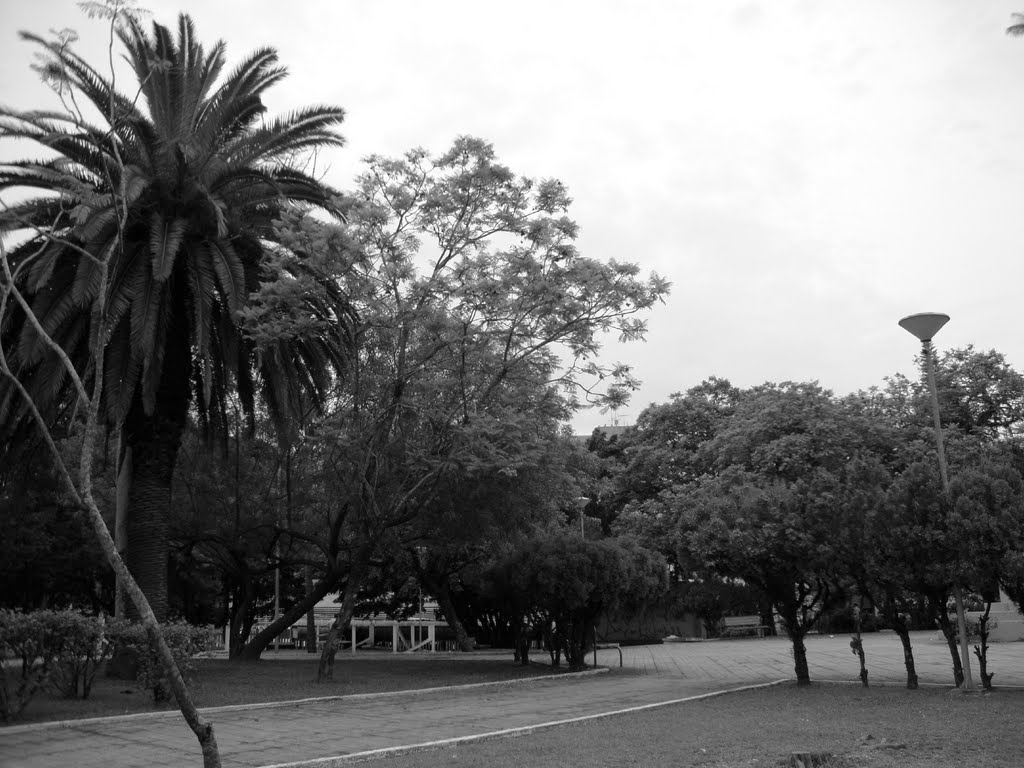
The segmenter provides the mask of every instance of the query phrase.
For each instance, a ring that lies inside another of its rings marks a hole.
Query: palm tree
[[[273,221],[295,206],[334,211],[332,191],[297,166],[295,159],[320,147],[341,146],[342,109],[316,105],[275,120],[264,119],[263,93],[286,76],[273,49],[258,49],[224,79],[225,45],[220,41],[208,52],[198,43],[191,18],[180,15],[176,34],[154,22],[151,36],[132,18],[117,31],[135,75],[138,92],[128,96],[66,46],[22,32],[23,37],[46,48],[49,60],[42,73],[57,81],[67,112],[0,110],[0,136],[35,141],[55,158],[0,164],[0,190],[28,189],[35,195],[0,212],[0,234],[28,231],[27,239],[10,252],[18,286],[43,328],[67,353],[82,378],[94,381],[90,352],[97,333],[105,346],[102,405],[108,424],[121,432],[119,484],[126,491],[127,562],[159,618],[165,617],[167,602],[167,511],[176,456],[192,407],[205,427],[222,427],[233,399],[250,414],[259,400],[280,422],[297,409],[321,403],[346,358],[346,304],[334,284],[311,269],[301,257],[282,262]],[[77,395],[59,362],[21,310],[13,306],[0,321],[0,343],[37,404],[55,421],[74,411]],[[301,310],[335,330],[271,339],[250,332],[240,311],[249,306],[270,268],[311,279]],[[0,382],[0,418],[17,424],[21,406],[11,388]],[[90,314],[99,291],[105,291],[105,316]],[[100,121],[85,119],[86,110],[99,112]],[[106,261],[106,284],[99,262]]]

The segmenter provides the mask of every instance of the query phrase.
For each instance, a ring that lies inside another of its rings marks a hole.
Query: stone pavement
[[[754,638],[625,648],[620,671],[617,650],[599,650],[598,663],[612,667],[611,672],[563,678],[364,697],[350,697],[206,711],[214,724],[225,768],[280,765],[315,760],[323,768],[335,762],[325,758],[538,725],[682,699],[695,695],[794,677],[788,640]],[[167,713],[45,725],[14,726],[0,729],[0,765],[5,768],[157,766],[201,765],[198,746],[179,714]],[[807,642],[812,680],[856,680],[858,668],[846,635],[833,638],[813,636]],[[894,634],[866,635],[865,646],[871,682],[903,683],[902,648]],[[929,632],[914,635],[915,658],[921,682],[950,685],[948,649]],[[1024,643],[994,645],[990,650],[990,668],[996,672],[995,684],[1024,686]],[[494,663],[511,663],[503,654]]]
[[[715,680],[738,683],[756,683],[794,677],[791,643],[787,638],[744,639],[695,643],[671,643],[623,648],[624,667],[641,674],[678,677],[689,680]],[[811,679],[835,681],[858,680],[859,662],[849,646],[850,635],[825,636],[809,635],[806,640],[808,663]],[[905,683],[906,676],[901,643],[893,632],[882,632],[862,635],[870,683]],[[951,658],[946,643],[934,632],[913,632],[911,637],[917,674],[922,684],[952,685]],[[994,672],[994,686],[1024,687],[1024,642],[990,644],[988,655],[989,671]],[[598,662],[603,665],[618,665],[618,656],[614,650],[599,651]],[[971,665],[975,682],[980,683],[977,658],[972,653]]]

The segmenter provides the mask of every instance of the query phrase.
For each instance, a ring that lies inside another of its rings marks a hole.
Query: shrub
[[[169,700],[171,696],[170,682],[164,673],[156,649],[152,647],[145,628],[140,624],[124,622],[110,624],[108,633],[115,648],[115,654],[130,654],[137,665],[136,678],[141,685],[151,691],[156,702]],[[193,626],[185,622],[170,622],[162,625],[161,630],[182,676],[188,680],[194,672],[193,656],[206,648],[209,640],[209,628]]]
[[[54,688],[67,698],[76,699],[88,699],[95,676],[98,670],[109,656],[113,647],[107,632],[107,628],[102,618],[83,614],[72,611],[63,612],[66,638],[64,647],[52,671],[51,682]]]
[[[4,609],[0,613],[0,717],[9,722],[20,714],[38,691],[48,683],[52,672],[68,645],[71,632],[69,616],[80,616],[76,612],[44,610],[27,613]]]

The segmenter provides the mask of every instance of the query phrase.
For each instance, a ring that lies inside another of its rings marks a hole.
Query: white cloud
[[[348,148],[329,157],[333,182],[344,186],[366,153],[398,153],[417,144],[439,151],[457,134],[472,133],[494,142],[501,159],[522,174],[559,177],[571,188],[585,252],[595,257],[634,259],[676,283],[670,302],[651,316],[648,343],[621,347],[610,340],[608,356],[630,360],[646,384],[629,413],[715,373],[747,386],[768,379],[815,379],[840,392],[869,386],[895,370],[911,371],[916,346],[895,324],[900,315],[926,310],[947,311],[953,318],[938,341],[945,346],[996,347],[1020,368],[1024,359],[1016,309],[1024,279],[1024,233],[1017,222],[1024,195],[1024,101],[1020,97],[1024,41],[1005,37],[1004,28],[1019,4],[1006,0],[985,4],[818,0],[639,2],[414,2],[166,2],[150,2],[156,18],[169,24],[180,5],[193,15],[203,40],[225,37],[232,61],[262,44],[276,47],[293,75],[274,95],[272,111],[318,101],[346,106]],[[77,26],[87,56],[103,55],[101,25],[85,21],[68,0],[5,6],[5,29]],[[27,69],[31,49],[7,32],[0,49],[0,102],[22,106],[41,104],[43,92]],[[577,420],[582,429],[606,418],[594,413]]]

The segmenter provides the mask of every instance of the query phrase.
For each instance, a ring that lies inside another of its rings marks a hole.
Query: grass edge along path
[[[220,712],[265,709],[339,700],[354,701],[371,698],[404,697],[456,690],[509,686],[540,681],[549,681],[556,677],[585,677],[610,672],[608,667],[591,668],[579,671],[550,672],[542,675],[419,688],[360,693],[332,695],[273,701],[234,704],[197,708],[200,713],[214,715]],[[182,716],[178,709],[169,709],[56,720],[46,720],[10,725],[0,728],[0,734],[26,732],[56,728],[71,728],[100,723],[111,723],[150,719],[172,719]],[[546,665],[537,665],[542,669]]]
[[[263,765],[258,768],[332,768],[389,757],[396,757],[424,750],[529,734],[540,730],[659,708],[746,691],[776,686],[789,681],[779,680],[770,682],[725,689],[666,701],[634,706],[600,713],[483,733],[424,742],[396,747],[391,747],[301,761]],[[605,668],[592,671],[609,671]]]

